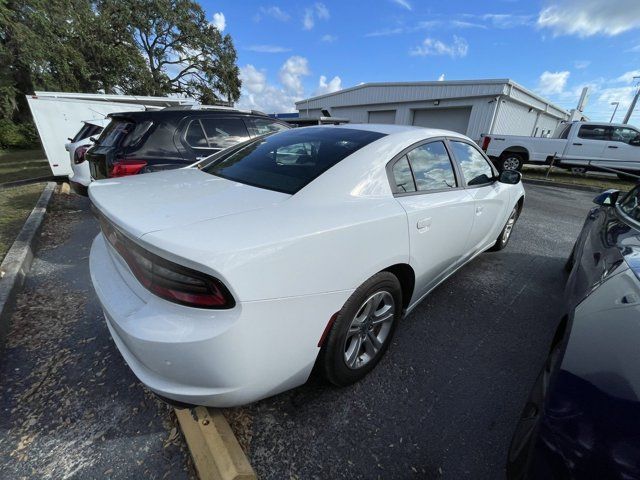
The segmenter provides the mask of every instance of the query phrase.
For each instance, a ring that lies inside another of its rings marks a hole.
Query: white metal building
[[[349,119],[353,123],[389,123],[415,125],[453,130],[464,134],[477,141],[482,133],[542,136],[552,133],[560,122],[569,119],[569,112],[528,90],[509,79],[489,79],[485,80],[378,83],[367,83],[328,94],[314,97],[296,102],[296,107],[301,117],[317,117],[322,115],[321,110],[328,110],[332,116]]]

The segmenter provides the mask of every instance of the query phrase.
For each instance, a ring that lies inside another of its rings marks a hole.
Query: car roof
[[[448,130],[423,127],[407,125],[387,124],[359,124],[351,123],[332,126],[328,128],[355,129],[360,130],[371,131],[381,133],[387,136],[402,134],[412,136],[428,138],[433,137],[455,137],[468,140],[470,139],[461,133]],[[313,126],[304,128],[318,128],[327,127],[327,125],[321,126]]]
[[[252,117],[267,118],[271,119],[275,122],[282,123],[287,123],[280,120],[274,119],[263,113],[252,111],[225,109],[204,109],[200,110],[167,108],[159,110],[133,111],[112,113],[107,116],[111,118],[149,119],[157,118],[180,119],[188,117],[211,116],[233,116]]]

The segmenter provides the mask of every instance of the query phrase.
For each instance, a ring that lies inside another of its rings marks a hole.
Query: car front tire
[[[401,286],[396,276],[389,272],[379,272],[356,289],[340,311],[328,335],[319,357],[319,366],[325,378],[330,382],[338,386],[344,386],[357,382],[369,373],[381,359],[390,344],[396,325],[402,316],[402,293]]]
[[[510,214],[504,227],[503,228],[494,245],[491,249],[493,251],[498,251],[504,249],[507,245],[510,239],[513,228],[519,216],[519,208],[517,204]]]

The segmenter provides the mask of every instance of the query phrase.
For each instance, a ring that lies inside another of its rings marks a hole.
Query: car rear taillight
[[[74,154],[74,164],[80,164],[85,161],[85,155],[87,151],[91,146],[92,145],[83,145],[76,148]]]
[[[98,212],[96,212],[105,238],[122,257],[137,280],[147,289],[156,295],[166,300],[191,307],[215,309],[227,309],[235,306],[235,301],[224,284],[217,279],[203,273],[172,262],[150,252],[128,238]]]
[[[484,136],[483,139],[481,149],[486,152],[488,148],[491,141],[491,137],[489,136]]]
[[[112,167],[110,171],[109,177],[120,177],[138,174],[147,164],[147,162],[143,160],[137,159],[122,159],[114,162]]]

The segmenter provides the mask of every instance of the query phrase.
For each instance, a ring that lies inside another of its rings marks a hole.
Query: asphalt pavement
[[[227,413],[260,479],[422,478],[503,479],[507,446],[521,409],[545,356],[560,315],[564,282],[563,265],[591,204],[593,193],[528,185],[525,206],[508,247],[500,252],[483,254],[441,285],[399,325],[392,346],[375,370],[359,384],[338,389],[313,376],[307,384],[294,390]],[[42,241],[20,298],[4,352],[0,352],[0,478],[193,478],[189,456],[170,409],[152,397],[133,376],[110,339],[88,275],[88,250],[98,228],[84,198],[58,196],[44,224]]]
[[[358,384],[345,388],[332,387],[316,378],[299,388],[242,409],[252,420],[250,431],[249,458],[261,479],[323,479],[388,478],[503,479],[507,450],[515,424],[544,359],[561,314],[564,283],[563,265],[580,230],[594,194],[565,189],[527,185],[525,206],[507,249],[483,254],[443,283],[399,325],[389,351],[373,372]]]

